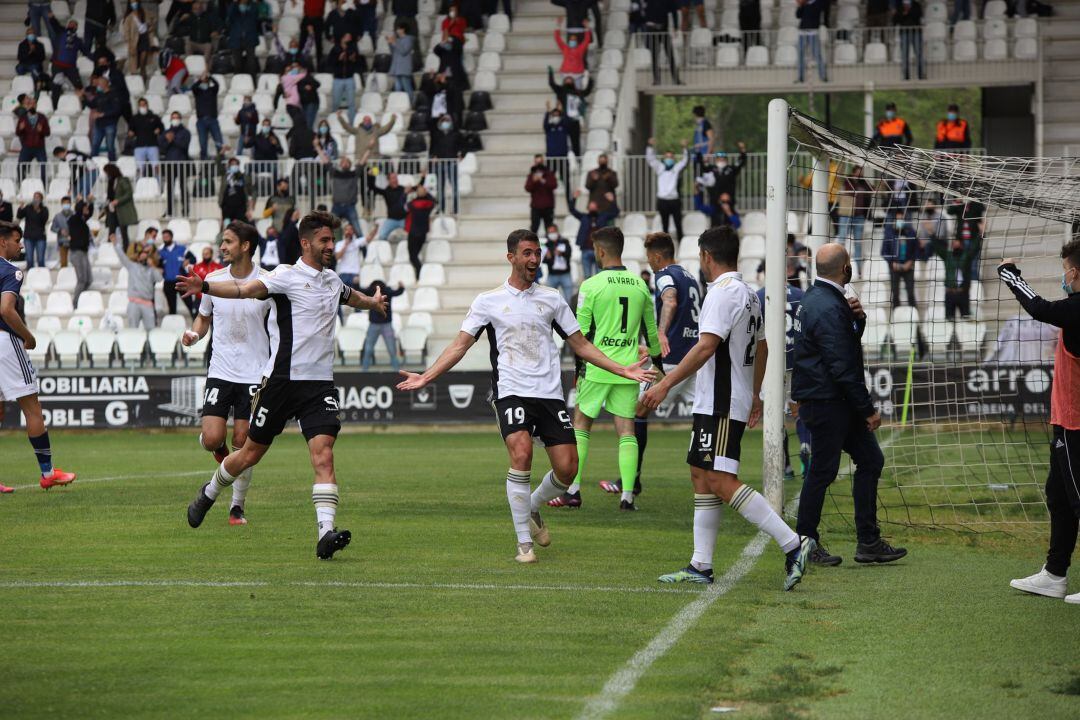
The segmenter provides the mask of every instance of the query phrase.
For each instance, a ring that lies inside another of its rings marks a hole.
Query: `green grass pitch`
[[[610,430],[594,434],[582,509],[546,512],[554,540],[535,566],[517,566],[504,489],[505,453],[496,433],[432,432],[342,435],[335,450],[342,493],[338,524],[353,531],[354,543],[330,563],[314,559],[315,527],[306,450],[297,434],[281,437],[255,475],[248,501],[249,526],[229,528],[221,501],[198,531],[186,527],[185,506],[214,467],[193,434],[53,432],[57,463],[82,477],[72,487],[48,492],[26,487],[0,499],[0,718],[75,717],[576,718],[607,682],[703,591],[695,586],[664,593],[655,578],[686,563],[691,549],[692,501],[684,458],[687,432],[653,430],[639,512],[621,515],[595,482],[615,476],[616,446]],[[911,555],[893,567],[859,567],[852,560],[854,539],[840,524],[824,538],[846,560],[840,568],[812,570],[794,593],[782,593],[782,555],[771,542],[749,572],[698,619],[643,675],[607,718],[708,718],[715,706],[734,707],[739,718],[1080,718],[1080,608],[1011,591],[1007,581],[1040,568],[1045,539],[887,528],[894,542],[908,546]],[[24,435],[0,435],[1,482],[23,486],[34,481],[37,470]],[[755,534],[742,518],[726,509],[716,556],[718,575],[735,562]],[[760,433],[748,433],[744,446],[745,480],[760,486]],[[533,481],[547,468],[537,460]]]

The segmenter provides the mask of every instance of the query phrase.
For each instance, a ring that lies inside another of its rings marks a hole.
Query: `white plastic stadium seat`
[[[424,255],[424,261],[428,263],[438,263],[445,264],[451,262],[452,258],[451,247],[449,242],[445,240],[430,240],[425,244]],[[387,252],[389,255],[389,248],[387,243]],[[369,247],[369,256],[371,253],[371,248]]]
[[[105,310],[103,297],[100,292],[92,290],[85,290],[79,296],[76,311],[79,315],[84,315],[96,318],[104,314]]]
[[[682,261],[698,260],[699,254],[698,235],[684,235],[679,242],[678,254],[678,258]],[[685,261],[682,263],[685,268]]]
[[[430,334],[433,330],[433,320],[431,314],[425,311],[417,312],[414,311],[408,316],[407,327],[420,327]]]
[[[54,334],[52,338],[53,350],[63,368],[72,368],[77,366],[82,346],[82,336],[78,331],[72,330],[63,330]]]
[[[883,64],[888,62],[888,55],[885,43],[876,42],[867,44],[864,49],[864,64],[870,65],[879,64]]]
[[[977,49],[975,40],[958,40],[954,43],[953,50],[953,60],[957,62],[969,62],[977,60]]]
[[[504,34],[510,32],[510,21],[508,16],[501,13],[489,15],[487,28],[488,32],[496,32]]]
[[[366,336],[366,329],[346,326],[339,330],[337,334],[338,349],[340,352],[345,363],[359,364],[364,343]]]
[[[141,328],[121,328],[117,334],[117,347],[125,365],[133,367],[140,364],[147,340],[147,332]]]
[[[699,235],[705,232],[708,227],[708,221],[705,215],[700,212],[695,211],[685,214],[683,220],[683,232],[688,235]],[[743,229],[745,230],[745,219]]]
[[[1037,35],[1037,21],[1031,17],[1026,18],[1021,18],[1016,20],[1014,26],[1014,36],[1017,38],[1035,38]]]
[[[640,213],[629,213],[624,218],[621,224],[621,228],[624,235],[641,236],[648,234],[648,228],[647,221],[644,215]]]
[[[399,336],[400,344],[405,356],[406,362],[415,363],[419,364],[423,362],[427,339],[429,335],[427,331],[419,327],[404,327]]]
[[[66,329],[80,333],[80,337],[85,337],[94,327],[94,319],[86,315],[75,314],[66,322]]]
[[[716,67],[736,67],[740,64],[741,58],[740,48],[737,44],[728,43],[718,46],[716,53]]]
[[[485,70],[481,70],[476,73],[473,85],[473,90],[477,91],[494,92],[497,88],[498,83],[495,73]]]
[[[416,280],[415,271],[411,264],[407,263],[397,263],[392,266],[387,284],[395,288],[399,283],[408,288],[412,288],[416,287]]]
[[[977,36],[975,22],[971,20],[960,20],[953,27],[953,35],[954,41],[965,40],[975,40]]]
[[[446,286],[446,276],[444,266],[438,263],[426,263],[421,266],[420,275],[417,283],[418,287],[430,287],[434,288]]]
[[[70,317],[74,312],[74,308],[72,302],[71,294],[66,291],[54,291],[49,294],[45,309],[43,314],[64,318]]]
[[[160,329],[168,331],[176,335],[182,334],[188,328],[188,323],[183,315],[177,314],[170,314],[163,317],[159,325]]]
[[[1007,42],[1003,39],[986,40],[983,53],[983,59],[990,61],[1005,60],[1008,56]]]
[[[857,49],[853,43],[845,42],[836,45],[834,49],[834,63],[837,65],[852,65],[857,63]]]
[[[108,367],[116,340],[114,333],[106,330],[91,330],[84,339],[87,354],[94,367],[99,368]]]
[[[415,292],[411,304],[411,309],[414,311],[432,312],[440,309],[441,305],[439,294],[437,288],[433,287],[419,287]],[[423,275],[423,267],[421,273]]]
[[[158,327],[148,332],[148,339],[151,355],[156,366],[165,367],[172,365],[178,339],[178,333]]]
[[[1038,47],[1036,38],[1025,37],[1017,39],[1014,50],[1014,58],[1024,60],[1032,60],[1038,58]]]
[[[948,10],[944,2],[931,2],[926,6],[925,13],[926,20],[932,22],[945,22],[948,18]]]
[[[456,221],[453,217],[443,216],[438,216],[433,220],[429,234],[429,239],[452,239],[456,237],[457,233]]]
[[[134,195],[134,200],[139,201],[147,201],[160,200],[162,193],[157,179],[152,177],[144,177],[137,180]]]
[[[768,49],[764,46],[752,46],[747,49],[745,60],[746,66],[753,67],[766,66],[769,62],[769,54]]]

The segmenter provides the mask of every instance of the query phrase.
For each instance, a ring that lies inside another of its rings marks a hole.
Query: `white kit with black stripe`
[[[269,300],[212,297],[203,293],[198,313],[213,320],[211,356],[208,377],[241,384],[260,384],[270,352],[272,338],[276,340],[278,333],[274,303]],[[206,282],[265,280],[271,273],[256,266],[247,278],[234,278],[229,266],[207,274]]]
[[[710,334],[718,336],[721,340],[715,353],[697,372],[693,413],[697,414],[723,416],[735,421],[747,422],[752,404],[753,372],[757,343],[764,338],[762,314],[758,297],[736,271],[723,274],[710,284],[702,307],[699,324],[699,335]]]

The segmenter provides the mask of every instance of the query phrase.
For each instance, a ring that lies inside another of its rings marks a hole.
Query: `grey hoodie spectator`
[[[163,281],[162,269],[152,264],[152,256],[148,247],[144,247],[135,260],[129,259],[126,253],[118,251],[117,255],[128,272],[128,290],[127,327],[136,329],[141,323],[148,332],[156,326],[156,314],[154,306],[155,283]],[[115,245],[116,236],[112,238]]]

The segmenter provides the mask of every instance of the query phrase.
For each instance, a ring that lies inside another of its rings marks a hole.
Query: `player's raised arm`
[[[181,291],[183,299],[201,293],[228,299],[265,299],[269,296],[269,292],[265,284],[259,279],[244,281],[235,279],[212,282],[208,282],[193,274],[189,276],[178,276],[176,282],[177,289]]]
[[[655,409],[665,398],[670,390],[688,377],[696,373],[715,353],[721,339],[718,335],[711,333],[701,333],[697,342],[685,356],[682,361],[644,394],[641,401],[644,406],[650,409]]]
[[[396,386],[398,390],[407,391],[420,389],[454,367],[475,343],[477,338],[473,335],[464,331],[460,331],[454,340],[442,353],[432,366],[420,374],[403,370],[398,371],[405,379]]]
[[[345,294],[343,303],[351,307],[358,309],[374,310],[379,313],[384,317],[386,317],[388,306],[388,301],[387,296],[383,295],[381,288],[377,286],[374,294],[369,296],[358,290],[345,286],[344,289]]]
[[[628,366],[622,366],[610,359],[578,331],[568,336],[566,342],[577,356],[583,360],[619,376],[638,382],[652,382],[656,377],[656,371],[644,369],[643,365],[648,362],[647,358]]]

